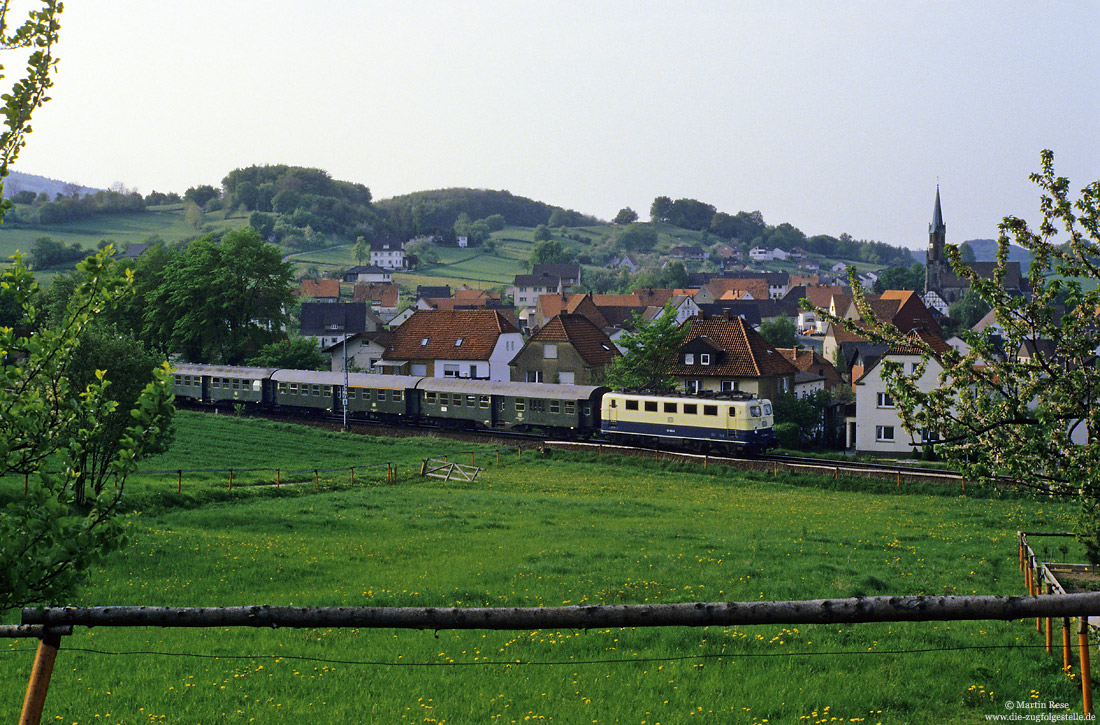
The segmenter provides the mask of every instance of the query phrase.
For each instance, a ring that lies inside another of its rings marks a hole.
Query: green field
[[[107,214],[68,224],[28,226],[6,224],[0,226],[0,259],[6,259],[18,249],[27,254],[39,237],[48,236],[67,245],[75,243],[92,252],[102,240],[111,240],[119,249],[129,243],[144,242],[156,236],[170,243],[191,238],[215,229],[243,227],[248,224],[248,216],[220,211],[206,214],[204,230],[197,230],[185,223],[182,204],[160,207],[153,207],[141,214]]]
[[[185,473],[180,495],[175,474],[139,474],[127,488],[131,545],[96,569],[72,605],[222,605],[517,606],[802,599],[888,594],[1010,594],[1023,590],[1016,559],[1015,530],[1062,530],[1071,525],[1072,506],[879,486],[877,493],[856,489],[865,483],[741,474],[729,470],[574,454],[503,454],[439,438],[379,439],[225,416],[183,413],[173,450],[143,466],[150,469],[237,468],[233,492],[224,473]],[[1044,654],[1032,621],[954,623],[520,631],[79,629],[62,644],[43,722],[564,722],[873,722],[906,723],[974,722],[1003,711],[1004,700],[1058,700],[1080,711],[1079,681],[1061,673],[1059,659]],[[0,641],[0,720],[14,720],[32,662],[32,641]],[[418,478],[420,457],[443,454],[467,463],[472,451],[486,471],[475,484]],[[397,484],[360,468],[352,486],[347,470],[320,474],[320,492],[309,469],[360,466],[392,462],[400,472]],[[307,469],[281,479],[300,482],[274,489],[272,472],[241,473],[247,467]],[[22,481],[0,481],[3,496],[21,495]]]

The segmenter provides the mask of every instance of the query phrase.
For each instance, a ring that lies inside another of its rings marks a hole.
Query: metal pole
[[[1052,652],[1052,620],[1050,616],[1046,616],[1045,619],[1045,645],[1047,654]],[[1051,584],[1047,582],[1046,589],[1046,593],[1049,595],[1053,593],[1053,589]]]
[[[347,308],[345,305],[344,309],[343,350],[343,364],[344,382],[342,394],[343,431],[348,432],[348,414],[347,410],[349,377],[347,357],[348,336],[347,333]]]
[[[39,725],[46,698],[54,664],[60,644],[61,635],[47,630],[43,635],[39,643],[28,686],[19,723],[23,725]]]

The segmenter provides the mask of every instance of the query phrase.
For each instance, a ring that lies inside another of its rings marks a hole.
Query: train
[[[353,372],[345,373],[337,372],[179,363],[172,374],[176,399],[202,406],[225,407],[241,406],[274,414],[318,416],[347,414],[348,420],[469,430],[530,433],[573,440],[605,440],[616,443],[732,453],[760,453],[775,446],[773,410],[770,401],[743,393],[657,394],[612,390],[603,386],[506,382],[463,378],[406,376]]]

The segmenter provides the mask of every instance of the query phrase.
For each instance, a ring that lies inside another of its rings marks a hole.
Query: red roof
[[[620,354],[608,336],[585,316],[577,314],[559,314],[545,324],[530,340],[538,342],[570,343],[587,364],[595,366],[605,365]]]
[[[690,330],[684,341],[684,345],[703,337],[713,346],[727,353],[716,365],[684,365],[678,361],[668,372],[673,376],[723,376],[749,378],[783,375],[792,375],[798,372],[797,368],[774,348],[757,332],[740,317],[729,319],[718,317],[703,319],[695,316],[683,324],[690,324]]]
[[[333,279],[322,279],[320,280],[303,280],[301,284],[301,289],[300,293],[302,297],[325,298],[339,298],[340,294],[340,281]]]
[[[501,333],[518,333],[518,328],[497,310],[418,310],[393,332],[393,338],[383,357],[388,360],[417,359],[487,360],[491,356]]]

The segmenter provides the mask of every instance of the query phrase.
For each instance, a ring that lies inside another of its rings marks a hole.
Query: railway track
[[[773,474],[786,473],[817,474],[837,479],[841,476],[891,481],[899,486],[905,483],[921,483],[966,489],[967,483],[958,472],[895,463],[880,463],[804,456],[766,455],[742,457],[692,453],[636,446],[628,446],[599,441],[579,441],[549,440],[544,436],[525,433],[459,430],[434,426],[402,426],[364,421],[349,421],[349,432],[354,434],[393,437],[436,437],[449,440],[502,447],[538,447],[553,450],[570,450],[596,453],[599,457],[605,454],[694,463],[706,467],[717,465],[742,470]],[[343,429],[342,418],[336,416],[320,418],[292,417],[249,411],[247,416],[283,422],[289,421],[324,429],[338,431]],[[1006,478],[1002,483],[1008,488],[1016,490],[1032,490]],[[196,410],[210,410],[202,407],[191,407]]]

